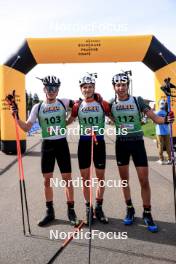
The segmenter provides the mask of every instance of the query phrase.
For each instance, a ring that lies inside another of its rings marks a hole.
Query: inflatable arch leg
[[[16,103],[17,101],[19,107],[20,117],[22,120],[26,120],[25,109],[26,109],[25,94],[25,75],[22,73],[14,69],[4,65],[0,67],[0,87],[1,85],[0,94],[0,98],[1,120],[1,149],[4,153],[9,154],[15,154],[16,152],[16,140],[13,140],[16,138],[14,121],[13,123],[12,121],[7,122],[7,120],[12,120],[13,118],[9,110],[9,106],[8,105],[5,101],[5,97],[9,94],[14,90],[15,90],[16,94]],[[20,141],[22,153],[24,153],[26,149],[26,136],[24,132],[20,129]]]

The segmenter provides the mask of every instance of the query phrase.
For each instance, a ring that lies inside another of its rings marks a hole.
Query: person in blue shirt
[[[170,141],[170,136],[169,125],[167,124],[156,124],[156,130],[157,144],[159,151],[159,159],[157,162],[160,164],[171,164],[171,158]],[[156,113],[156,115],[163,117],[166,117],[167,113],[167,102],[163,99],[159,101],[159,109]],[[167,153],[167,159],[168,160],[164,161],[164,157],[163,153],[165,149]]]

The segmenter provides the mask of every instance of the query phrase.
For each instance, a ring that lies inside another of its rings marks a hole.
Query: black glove
[[[174,113],[173,111],[170,111],[165,118],[165,122],[164,123],[166,124],[173,123],[175,118]]]
[[[15,90],[13,90],[12,94],[7,95],[5,99],[7,102],[11,107],[13,117],[14,117],[16,116],[19,121],[19,119],[18,106],[16,102],[15,101]]]
[[[15,117],[15,114],[16,116],[19,121],[19,117],[18,106],[14,101],[11,106],[12,112],[13,117]]]

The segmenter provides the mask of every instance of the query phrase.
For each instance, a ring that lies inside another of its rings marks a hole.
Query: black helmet
[[[127,74],[123,73],[119,73],[119,74],[114,75],[112,79],[112,84],[114,85],[118,83],[125,83],[129,84],[129,78]]]
[[[130,82],[130,80],[129,75],[133,75],[131,73],[131,71],[127,71],[125,72],[119,73],[113,76],[112,80],[112,84],[114,85],[118,83],[127,83],[128,86]]]
[[[42,79],[37,77],[37,79],[40,79],[45,87],[46,86],[60,87],[61,83],[59,78],[55,76],[51,75],[50,75],[48,76],[47,76],[43,78]]]

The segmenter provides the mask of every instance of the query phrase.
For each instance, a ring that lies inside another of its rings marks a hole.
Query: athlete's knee
[[[82,169],[81,171],[81,175],[82,181],[85,181],[90,179],[90,169]]]
[[[105,170],[103,169],[97,169],[96,167],[96,176],[98,179],[99,180],[104,180],[105,176]]]
[[[126,180],[127,182],[129,179],[129,175],[128,171],[120,171],[119,169],[120,174],[119,172],[120,176],[121,181],[122,180]]]
[[[66,173],[62,174],[62,180],[65,182],[67,187],[71,185],[72,181],[71,173]]]
[[[81,178],[83,182],[84,183],[88,181],[89,179],[90,181],[90,176],[89,175],[85,175],[81,177]]]
[[[96,175],[96,176],[98,180],[98,181],[102,181],[106,179],[105,178],[104,174],[102,175]]]

